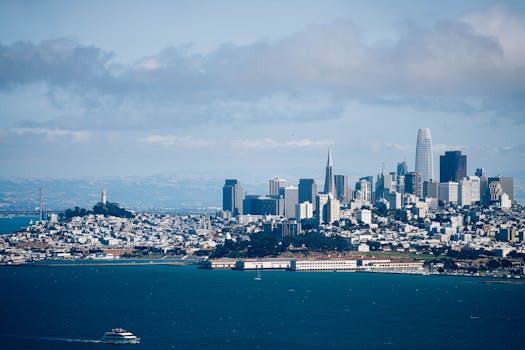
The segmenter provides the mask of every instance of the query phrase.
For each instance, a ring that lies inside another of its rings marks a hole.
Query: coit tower
[[[418,133],[416,151],[415,167],[415,171],[421,175],[422,181],[428,181],[434,178],[433,173],[433,165],[432,142],[430,128],[419,128]]]

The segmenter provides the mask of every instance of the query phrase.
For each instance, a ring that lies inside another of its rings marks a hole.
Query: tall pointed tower
[[[325,182],[324,191],[325,194],[333,194],[331,195],[335,197],[335,180],[333,170],[333,164],[332,147],[330,146],[328,154],[328,158],[326,168]]]
[[[415,171],[421,175],[422,181],[428,181],[434,178],[433,173],[433,163],[432,142],[431,133],[429,128],[422,128],[418,130],[418,133],[416,151],[415,167]]]

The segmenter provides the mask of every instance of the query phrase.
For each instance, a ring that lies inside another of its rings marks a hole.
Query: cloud
[[[481,153],[486,154],[490,154],[494,156],[508,156],[513,157],[520,156],[525,156],[525,145],[516,145],[512,146],[508,145],[502,146],[488,146],[485,145],[477,147],[477,150]]]
[[[465,145],[459,145],[439,144],[435,144],[431,147],[433,148],[433,152],[441,154],[447,151],[465,151],[469,149],[469,147]]]
[[[406,153],[415,153],[416,149],[416,144],[410,144],[388,143],[383,143],[384,148],[401,152]],[[437,144],[436,144],[432,144],[432,150],[434,154],[441,154],[446,151],[450,151],[457,150],[464,151],[468,149],[468,146],[462,145]]]
[[[39,135],[44,136],[47,141],[56,142],[60,142],[69,141],[73,143],[84,143],[88,142],[91,138],[91,134],[86,131],[73,131],[61,129],[53,129],[37,127],[38,128],[16,128],[11,130],[17,135]]]
[[[162,135],[152,135],[148,136],[139,138],[139,141],[150,144],[155,144],[165,146],[181,146],[191,148],[204,148],[209,147],[212,143],[211,141],[197,138],[190,136],[163,135]]]
[[[333,141],[325,140],[315,140],[307,139],[291,140],[287,140],[281,141],[270,138],[261,138],[263,139],[243,140],[232,140],[231,144],[234,148],[241,149],[247,149],[245,148],[262,150],[264,149],[287,148],[294,148],[327,147],[333,144]]]
[[[197,138],[193,136],[161,135],[156,134],[137,138],[139,141],[145,143],[152,145],[160,145],[166,147],[180,146],[184,147],[193,148],[227,147],[237,150],[242,150],[246,149],[255,150],[261,150],[281,148],[304,148],[327,147],[333,144],[333,141],[325,140],[297,139],[299,140],[278,140],[270,138],[252,139],[237,139],[231,140],[207,139]]]
[[[342,20],[327,24],[313,25],[280,40],[266,40],[244,45],[225,44],[210,53],[195,53],[190,45],[168,48],[128,65],[112,61],[112,53],[97,47],[83,45],[71,39],[57,39],[39,43],[22,42],[0,46],[0,90],[44,81],[50,88],[49,95],[57,106],[76,104],[80,115],[73,120],[84,128],[91,124],[101,127],[124,124],[136,129],[191,125],[202,123],[241,122],[310,121],[340,117],[348,100],[359,100],[367,103],[409,105],[417,108],[471,113],[490,111],[501,117],[523,122],[525,113],[525,49],[521,42],[525,34],[525,18],[504,6],[496,6],[483,11],[469,13],[459,19],[440,22],[429,27],[406,23],[396,41],[386,44],[368,45],[351,21]],[[51,122],[63,126],[64,118],[56,118]]]
[[[37,45],[30,42],[17,42],[11,45],[0,45],[0,88],[7,88],[19,85],[37,82],[46,82],[52,86],[67,86],[76,88],[102,85],[113,79],[108,69],[109,61],[113,54],[93,46],[84,46],[71,39],[63,38],[45,41]]]

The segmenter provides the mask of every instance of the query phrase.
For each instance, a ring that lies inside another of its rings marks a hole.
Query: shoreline
[[[127,267],[134,266],[184,266],[195,265],[196,269],[200,269],[214,271],[238,271],[253,272],[253,269],[218,269],[200,268],[199,262],[191,261],[167,261],[159,259],[143,259],[147,261],[101,262],[67,262],[67,260],[55,263],[43,262],[16,264],[1,264],[0,267],[86,267],[90,266],[97,267],[108,267],[123,266]],[[520,276],[504,276],[476,275],[453,273],[439,273],[424,271],[369,271],[365,270],[347,271],[333,271],[329,270],[323,271],[293,271],[285,269],[261,269],[261,271],[292,272],[304,273],[305,272],[328,273],[349,273],[382,274],[432,276],[463,277],[486,279],[490,279],[487,281],[480,281],[480,283],[489,284],[521,285],[525,285],[525,279]]]

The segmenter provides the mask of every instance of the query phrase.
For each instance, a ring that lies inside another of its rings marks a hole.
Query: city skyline
[[[404,159],[412,169],[415,152],[413,132],[419,127],[432,128],[434,159],[446,150],[460,150],[469,155],[469,173],[481,166],[489,173],[515,176],[519,185],[525,162],[523,103],[524,80],[521,72],[525,59],[519,38],[525,36],[525,5],[517,0],[508,2],[480,1],[461,4],[405,1],[349,2],[256,2],[249,5],[231,0],[218,7],[211,3],[185,4],[178,2],[135,2],[133,6],[117,1],[110,4],[94,1],[87,5],[64,2],[4,2],[0,3],[0,112],[0,158],[4,176],[61,178],[153,175],[189,173],[226,178],[239,175],[247,183],[263,183],[269,175],[296,178],[309,174],[321,187],[323,174],[317,165],[331,143],[337,148],[337,172],[354,178],[379,172],[383,162],[388,170]],[[193,23],[207,23],[194,31]]]

